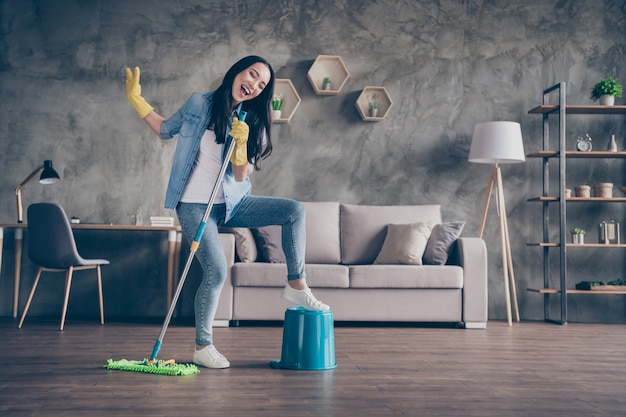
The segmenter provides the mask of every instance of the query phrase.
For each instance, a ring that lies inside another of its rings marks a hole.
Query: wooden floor
[[[108,358],[142,359],[149,356],[161,328],[160,324],[97,323],[68,320],[64,332],[58,330],[58,323],[27,320],[22,330],[17,330],[15,320],[0,319],[0,416],[151,416],[472,416],[626,416],[626,328],[622,325],[570,324],[563,326],[540,322],[515,323],[512,328],[501,322],[489,322],[487,330],[422,327],[351,327],[338,324],[335,331],[337,369],[324,371],[275,370],[268,366],[271,360],[280,358],[283,329],[279,326],[224,328],[215,329],[216,346],[231,361],[232,367],[226,370],[202,370],[198,376],[179,377],[107,370],[102,368]],[[159,357],[183,362],[191,360],[194,333],[192,327],[178,324],[168,329]]]

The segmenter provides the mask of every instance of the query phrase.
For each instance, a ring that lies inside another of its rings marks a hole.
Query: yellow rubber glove
[[[155,109],[141,96],[140,73],[139,67],[135,67],[134,71],[134,75],[128,67],[126,69],[126,87],[127,97],[130,103],[142,119]]]
[[[247,144],[249,133],[249,126],[244,122],[237,119],[233,119],[232,126],[229,134],[232,136],[235,141],[235,146],[232,154],[230,160],[233,165],[240,166],[248,163],[247,154]]]

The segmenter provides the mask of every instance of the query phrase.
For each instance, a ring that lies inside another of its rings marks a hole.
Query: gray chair
[[[39,268],[19,323],[18,328],[21,328],[31,303],[40,278],[43,272],[66,272],[64,298],[60,329],[64,330],[64,325],[73,275],[74,271],[90,269],[96,269],[98,287],[101,324],[104,324],[104,318],[101,271],[101,265],[109,264],[109,260],[99,259],[84,259],[79,255],[70,223],[62,207],[54,203],[39,203],[30,205],[27,212],[28,248],[28,254],[30,258]]]

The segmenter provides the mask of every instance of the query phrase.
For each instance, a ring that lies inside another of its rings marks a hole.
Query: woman
[[[202,94],[194,93],[180,109],[167,119],[157,114],[141,95],[140,72],[136,66],[134,74],[126,67],[126,87],[128,100],[148,126],[162,139],[178,138],[165,199],[165,209],[175,209],[185,237],[192,241],[205,213],[212,189],[219,174],[225,150],[224,144],[229,134],[235,141],[235,146],[196,254],[204,270],[203,279],[195,295],[196,346],[193,356],[193,363],[209,368],[228,368],[231,364],[213,345],[212,326],[221,290],[227,274],[225,257],[218,236],[218,226],[252,228],[273,225],[282,225],[282,243],[288,270],[287,283],[281,295],[284,299],[310,310],[321,311],[330,309],[314,297],[307,285],[304,267],[305,241],[305,212],[302,204],[292,200],[280,198],[251,196],[249,176],[253,169],[259,170],[261,160],[269,156],[272,150],[269,111],[274,84],[274,71],[266,60],[257,56],[248,56],[238,61],[227,71],[220,86],[215,91]],[[245,121],[238,120],[237,115],[242,111],[248,112]]]

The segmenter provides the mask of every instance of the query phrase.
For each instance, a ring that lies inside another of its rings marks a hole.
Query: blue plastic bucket
[[[336,368],[334,334],[334,322],[332,310],[326,311],[310,311],[300,307],[291,307],[286,310],[283,331],[281,359],[272,361],[269,365],[275,368],[302,370],[324,370]]]

